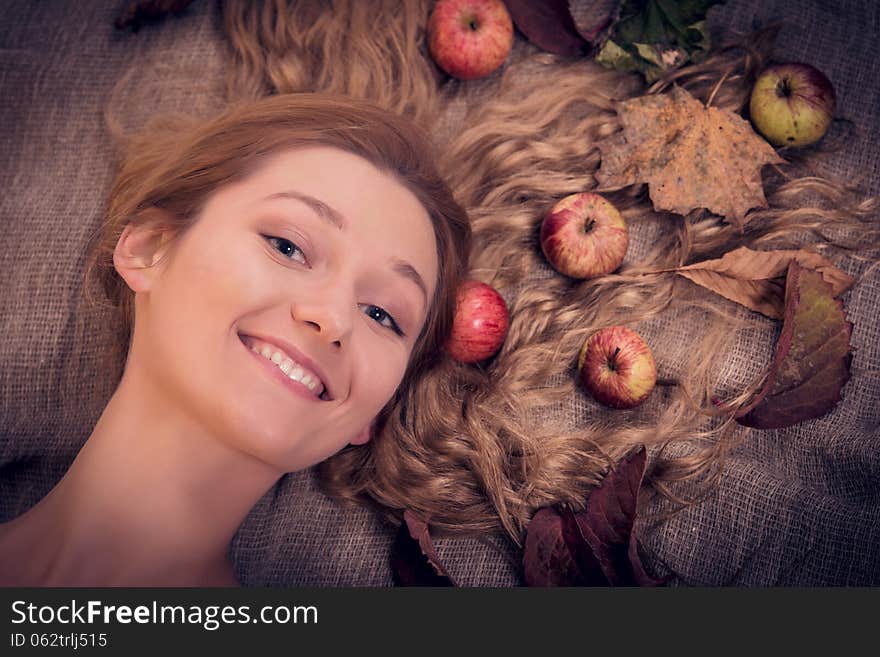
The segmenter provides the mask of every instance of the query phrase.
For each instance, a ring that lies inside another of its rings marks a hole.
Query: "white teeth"
[[[317,392],[320,387],[322,391],[325,389],[320,380],[317,376],[307,373],[303,367],[287,356],[282,352],[275,349],[265,344],[258,345],[252,343],[251,350],[269,360],[279,367],[279,369],[293,381],[299,382],[313,392]]]

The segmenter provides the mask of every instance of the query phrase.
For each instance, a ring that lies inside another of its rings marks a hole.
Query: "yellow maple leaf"
[[[784,162],[767,142],[753,131],[749,123],[735,113],[715,107],[706,107],[683,88],[675,86],[670,94],[645,96],[622,102],[617,107],[623,130],[599,142],[601,166],[596,176],[600,191],[609,191],[642,182],[648,183],[650,196],[655,210],[665,210],[684,215],[698,207],[722,216],[741,230],[748,220],[746,213],[754,207],[767,207],[761,179],[763,165]]]

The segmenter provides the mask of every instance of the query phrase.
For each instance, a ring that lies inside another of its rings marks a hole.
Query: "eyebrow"
[[[344,215],[316,197],[293,190],[273,193],[262,200],[289,199],[300,201],[312,209],[315,214],[342,231],[346,230],[348,223]],[[393,257],[391,261],[393,271],[399,275],[415,283],[421,292],[423,297],[425,308],[428,304],[428,297],[427,286],[423,278],[411,264],[399,258]]]
[[[428,304],[428,300],[427,287],[422,277],[412,265],[405,261],[398,258],[392,258],[392,267],[393,271],[415,283],[421,291],[425,308]]]
[[[307,194],[292,190],[271,194],[262,200],[291,199],[299,201],[311,208],[318,216],[335,226],[338,230],[342,231],[347,228],[347,221],[341,213],[319,199]]]

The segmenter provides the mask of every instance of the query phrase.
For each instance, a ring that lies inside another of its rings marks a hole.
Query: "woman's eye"
[[[405,335],[391,315],[386,311],[380,307],[369,304],[362,304],[365,312],[369,317],[383,326],[390,329],[403,338]]]
[[[303,251],[295,244],[289,240],[282,238],[271,236],[266,236],[267,241],[280,253],[289,259],[306,264],[306,262]]]

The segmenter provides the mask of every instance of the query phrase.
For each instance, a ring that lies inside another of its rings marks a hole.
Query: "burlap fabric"
[[[112,147],[101,117],[115,83],[128,72],[127,94],[136,101],[145,88],[160,93],[131,104],[152,111],[210,107],[222,93],[225,47],[215,2],[200,0],[181,16],[132,34],[116,32],[111,25],[123,2],[68,3],[57,0],[6,0],[0,26],[0,331],[0,520],[12,519],[40,499],[60,478],[89,433],[113,389],[99,363],[109,341],[105,315],[83,303],[81,278],[87,241],[100,222],[113,171]],[[643,527],[650,568],[680,585],[863,585],[880,583],[880,399],[879,281],[874,273],[843,298],[853,324],[854,375],[837,410],[825,417],[780,431],[754,432],[730,459],[720,489],[711,497],[657,527]],[[319,492],[311,471],[285,477],[259,502],[238,533],[232,547],[238,574],[245,585],[391,585],[388,553],[394,530],[367,510],[340,508]],[[880,158],[878,154],[880,91],[871,53],[880,32],[880,6],[871,0],[841,3],[732,1],[711,11],[713,25],[742,31],[777,20],[785,22],[776,49],[788,59],[809,61],[824,70],[834,82],[839,98],[838,114],[855,120],[860,132],[839,152],[826,156],[825,171],[845,179],[858,180],[872,193],[880,193]],[[436,547],[453,575],[464,585],[505,586],[522,583],[518,551],[503,537],[480,539],[442,538]],[[769,360],[779,324],[768,321],[739,336],[722,374],[732,392],[748,384]],[[695,322],[666,316],[639,328],[655,348],[661,375],[674,376]],[[588,399],[576,399],[560,410],[575,423],[587,420],[596,409]],[[651,238],[647,228],[635,234],[628,258],[638,258]],[[493,90],[491,79],[467,91],[475,103]],[[531,47],[519,38],[514,56],[522,56]],[[449,126],[464,108],[452,107]],[[864,270],[849,263],[850,274]]]

